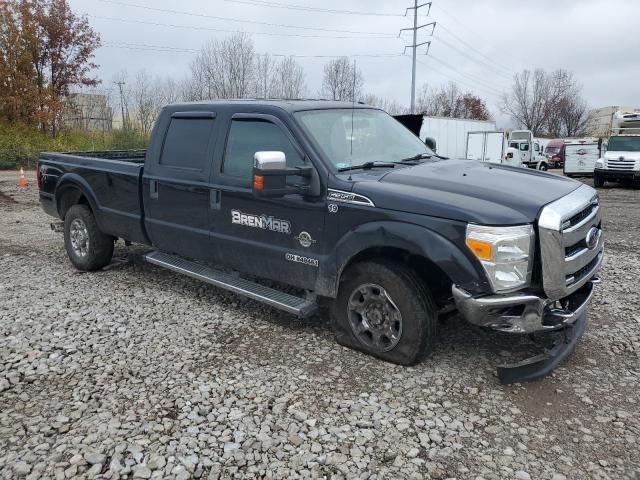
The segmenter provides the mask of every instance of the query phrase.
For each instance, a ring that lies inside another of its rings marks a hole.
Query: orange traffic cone
[[[24,171],[22,167],[20,170],[20,175],[18,183],[18,186],[23,187],[28,186],[28,183],[25,177]]]

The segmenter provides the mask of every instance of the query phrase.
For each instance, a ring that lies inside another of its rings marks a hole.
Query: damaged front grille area
[[[596,192],[590,187],[583,185],[566,196],[550,204],[542,210],[539,220],[540,248],[542,266],[543,288],[548,297],[553,300],[563,298],[573,293],[595,275],[603,259],[603,238],[601,228],[601,215]]]

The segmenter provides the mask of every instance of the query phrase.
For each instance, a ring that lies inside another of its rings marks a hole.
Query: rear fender
[[[58,213],[58,214],[62,220],[64,213],[61,209],[61,203],[63,196],[67,194],[64,190],[73,189],[79,191],[81,195],[85,197],[96,219],[98,226],[102,228],[101,221],[101,207],[91,187],[87,181],[79,175],[74,173],[66,173],[61,177],[56,186],[54,196]]]

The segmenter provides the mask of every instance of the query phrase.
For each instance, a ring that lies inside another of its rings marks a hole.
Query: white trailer
[[[593,176],[597,160],[600,158],[601,150],[601,142],[596,138],[585,138],[583,139],[573,139],[565,141],[565,148],[564,173],[567,177],[589,176]]]
[[[474,160],[496,163],[504,163],[505,157],[505,150],[507,147],[507,134],[503,131],[476,131],[468,133],[465,159]]]
[[[436,141],[437,149],[437,153],[446,157],[457,159],[462,159],[467,158],[467,140],[469,132],[490,131],[496,131],[496,124],[492,121],[471,120],[424,116],[419,136],[423,141],[428,137],[432,138]]]

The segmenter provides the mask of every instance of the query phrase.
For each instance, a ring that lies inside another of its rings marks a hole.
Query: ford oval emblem
[[[592,227],[588,232],[586,237],[585,239],[586,245],[588,249],[593,250],[597,246],[599,239],[600,235],[600,231],[597,227]]]

